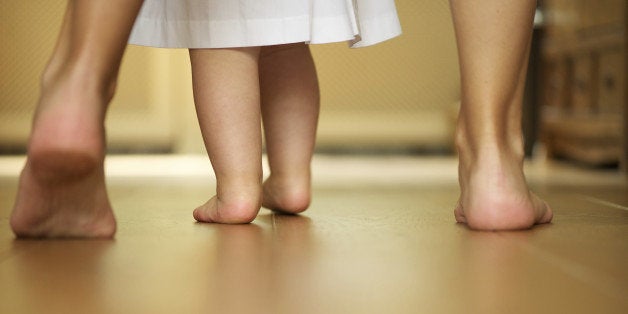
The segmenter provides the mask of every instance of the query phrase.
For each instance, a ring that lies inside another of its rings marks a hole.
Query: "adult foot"
[[[459,171],[459,179],[461,194],[457,205],[454,211],[455,217],[458,222],[467,224],[471,229],[482,230],[508,230],[527,229],[537,224],[548,223],[552,220],[553,214],[546,202],[529,191],[523,172],[523,157],[519,157],[514,154],[508,154],[504,151],[485,152],[481,158],[469,158],[462,148],[460,152]]]
[[[89,81],[77,75],[57,75],[44,82],[33,125],[29,143],[27,161],[20,178],[17,196],[10,222],[13,231],[19,237],[112,237],[116,229],[115,219],[108,198],[105,186],[103,165],[104,157],[104,112],[110,96],[101,89],[93,88]]]

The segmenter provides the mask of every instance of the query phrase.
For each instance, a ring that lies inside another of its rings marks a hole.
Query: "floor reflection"
[[[18,253],[11,258],[4,261],[0,277],[2,281],[11,283],[11,289],[1,289],[3,295],[14,301],[9,305],[17,307],[13,310],[9,310],[5,313],[30,312],[48,313],[57,312],[66,312],[69,307],[79,308],[95,312],[101,312],[107,308],[109,300],[103,286],[106,274],[102,271],[109,252],[116,242],[112,240],[13,240],[11,250]],[[35,303],[29,296],[39,296]]]
[[[304,287],[308,285],[309,267],[315,247],[310,242],[310,217],[297,215],[263,214],[252,224],[242,225],[216,225],[211,227],[216,231],[215,259],[214,268],[208,272],[215,276],[210,278],[212,307],[220,312],[259,313],[261,309],[266,309],[268,313],[286,312],[286,307],[299,304],[303,294]]]

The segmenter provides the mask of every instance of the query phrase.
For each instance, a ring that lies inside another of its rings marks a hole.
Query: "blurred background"
[[[459,78],[455,43],[448,2],[444,0],[428,1],[396,0],[404,32],[402,36],[376,46],[350,50],[345,43],[312,46],[321,86],[321,112],[317,149],[318,153],[453,155],[452,141],[459,99]],[[591,166],[626,166],[627,155],[626,42],[626,0],[546,0],[539,2],[525,102],[523,123],[528,156],[545,156],[564,159]],[[186,50],[149,48],[129,46],[121,70],[118,91],[108,114],[107,125],[109,152],[119,154],[205,154],[194,111],[189,60]],[[24,155],[32,115],[38,96],[40,74],[53,48],[65,6],[66,0],[0,0],[0,155]]]

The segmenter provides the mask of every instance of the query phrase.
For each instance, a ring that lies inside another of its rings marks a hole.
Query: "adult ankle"
[[[465,126],[465,122],[459,122],[455,135],[454,143],[458,154],[466,158],[471,158],[476,160],[484,156],[500,155],[505,156],[515,156],[522,159],[524,158],[523,139],[520,134],[511,134],[508,131],[498,132],[494,130],[468,130]]]
[[[59,84],[69,84],[78,91],[82,93],[87,93],[99,98],[108,103],[114,96],[117,84],[117,77],[105,74],[95,73],[95,70],[86,65],[76,62],[66,62],[59,65],[58,62],[51,62],[43,71],[40,81],[42,93],[54,90],[59,87]]]

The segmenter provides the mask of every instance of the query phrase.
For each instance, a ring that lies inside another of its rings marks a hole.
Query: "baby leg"
[[[206,149],[217,178],[217,194],[206,203],[194,210],[194,216],[197,221],[204,222],[230,223],[249,223],[255,218],[261,206],[262,194],[261,182],[262,178],[261,157],[261,122],[259,90],[258,62],[260,47],[227,49],[190,49],[194,95],[197,113]]]
[[[521,123],[522,102],[533,16],[536,1],[465,1],[451,0],[451,4],[458,45],[461,73],[462,100],[456,135],[456,143],[459,154],[459,178],[461,193],[455,212],[456,219],[474,229],[495,230],[531,228],[534,224],[550,222],[553,213],[545,202],[529,191],[523,171],[524,156]]]
[[[104,120],[106,108],[114,92],[118,70],[132,25],[141,6],[143,0],[90,0],[90,1],[69,1],[58,41],[51,59],[42,76],[41,93],[33,122],[31,135],[29,140],[27,162],[21,174],[18,191],[10,223],[15,234],[20,237],[112,237],[116,229],[115,221],[105,187],[103,164],[105,152]]]
[[[289,213],[298,213],[307,209],[310,203],[311,194],[310,187],[311,176],[310,165],[314,148],[319,110],[319,91],[315,66],[308,46],[303,43],[262,47],[260,59],[260,78],[262,110],[267,151],[271,173],[264,185],[263,206],[273,210]]]

